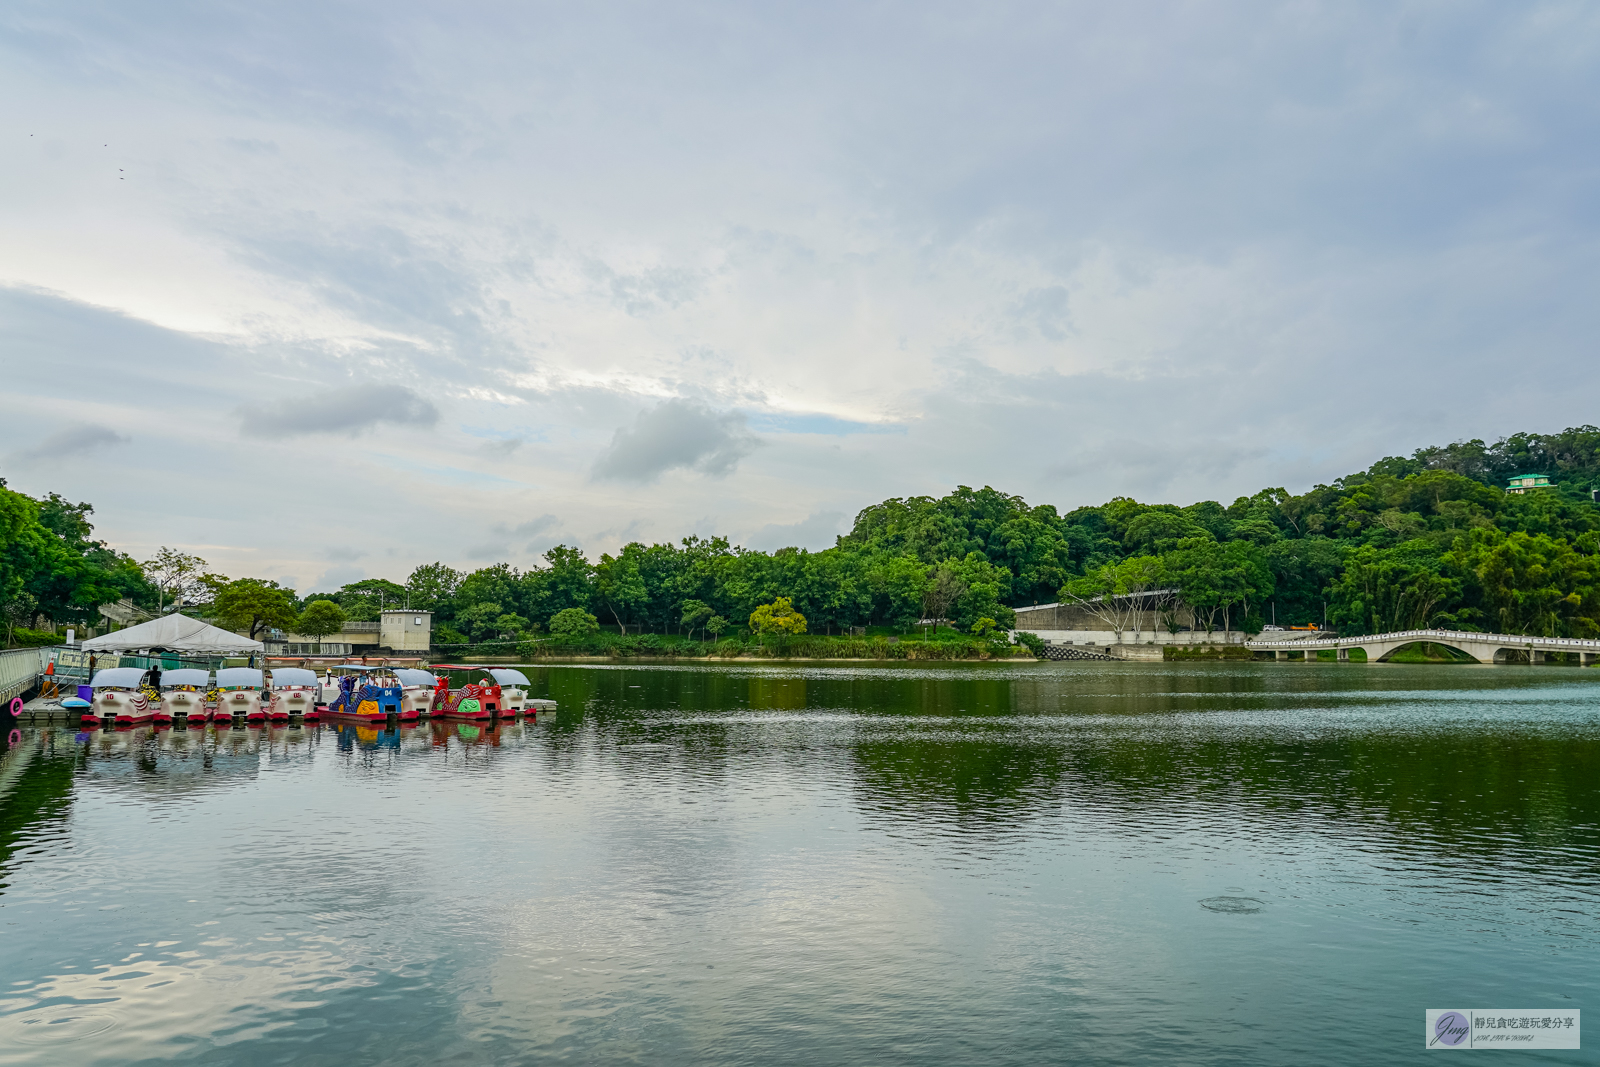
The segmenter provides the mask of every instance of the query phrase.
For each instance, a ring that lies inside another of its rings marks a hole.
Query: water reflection
[[[206,1062],[378,1062],[517,1061],[556,1056],[599,1062],[1348,1062],[1351,1051],[1280,1030],[1273,1021],[1311,1009],[1372,1019],[1361,1062],[1409,1060],[1417,1013],[1428,1003],[1513,989],[1528,997],[1593,999],[1600,850],[1600,683],[1588,673],[1343,668],[1332,665],[922,668],[528,668],[535,694],[559,700],[562,713],[522,722],[170,731],[32,731],[0,761],[0,911],[0,1051],[17,1064],[194,1058]]]

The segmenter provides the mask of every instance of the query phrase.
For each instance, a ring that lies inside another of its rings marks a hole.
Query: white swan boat
[[[402,697],[399,716],[402,722],[432,715],[439,680],[432,672],[418,669],[396,669],[394,673],[402,688]]]
[[[303,668],[276,668],[271,671],[272,691],[268,716],[274,722],[288,721],[297,716],[306,719],[316,720],[319,716],[318,709],[320,686],[318,677],[314,671]]]
[[[502,703],[502,715],[513,716],[524,713],[527,707],[528,691],[531,687],[530,681],[521,671],[510,668],[491,668],[489,673],[501,687]]]
[[[134,667],[117,667],[98,670],[90,683],[93,693],[90,711],[83,716],[85,722],[95,721],[108,725],[128,726],[146,723],[152,720],[154,710],[146,694],[141,691],[141,684],[146,674],[144,670]]]
[[[202,726],[207,720],[206,695],[209,686],[210,672],[204,669],[180,668],[161,673],[161,709],[172,721]]]
[[[242,667],[220,668],[216,673],[216,687],[220,693],[215,718],[219,723],[242,718],[250,722],[262,722],[266,714],[262,701],[264,682],[263,672],[259,669]]]

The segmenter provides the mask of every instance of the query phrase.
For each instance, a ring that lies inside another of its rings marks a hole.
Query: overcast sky
[[[6,399],[0,470],[14,488],[93,502],[100,533],[142,559],[163,543],[198,552],[227,574],[277,578],[306,591],[372,575],[401,579],[419,562],[532,564],[557,541],[597,554],[625,542],[719,533],[754,547],[825,546],[873,501],[987,484],[1065,509],[1122,495],[1181,504],[1281,485],[1295,491],[1426,444],[1594,422],[1600,277],[1600,9],[1585,3],[798,4],[276,3],[11,1],[0,22],[0,361]]]

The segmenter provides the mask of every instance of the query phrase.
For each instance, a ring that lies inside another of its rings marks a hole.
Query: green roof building
[[[1547,488],[1552,488],[1549,477],[1542,474],[1523,474],[1512,477],[1509,481],[1506,491],[1510,493],[1521,494],[1532,489]]]

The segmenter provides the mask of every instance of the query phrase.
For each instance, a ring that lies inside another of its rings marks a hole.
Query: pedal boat
[[[413,722],[422,717],[432,716],[438,683],[438,679],[432,672],[418,669],[397,669],[394,673],[402,688],[402,698],[399,717],[402,722]]]
[[[501,709],[503,717],[511,717],[524,714],[527,707],[528,691],[531,687],[531,683],[521,671],[510,668],[492,668],[488,672],[500,686],[502,696]]]
[[[318,718],[317,701],[321,686],[315,672],[304,668],[279,668],[271,670],[272,693],[268,717],[275,723],[287,722],[297,717],[314,721]]]
[[[216,687],[219,692],[217,708],[214,717],[215,722],[231,722],[241,718],[250,723],[259,724],[265,720],[266,712],[262,703],[264,680],[263,671],[255,668],[233,667],[219,669],[216,673]]]
[[[466,684],[458,689],[449,688],[448,674],[439,676],[433,708],[433,715],[440,717],[485,721],[500,716],[502,706],[501,686],[485,672],[479,682]],[[443,670],[481,671],[486,669],[477,667],[444,666]]]
[[[135,667],[118,667],[98,670],[90,683],[94,693],[89,712],[82,716],[83,723],[98,723],[104,726],[132,726],[151,722],[153,710],[148,695],[139,688],[147,672]]]
[[[191,725],[203,726],[207,718],[205,699],[211,672],[203,669],[183,668],[163,672],[161,676],[162,697],[161,708],[169,721]]]
[[[349,672],[339,678],[339,694],[336,700],[327,707],[330,716],[370,723],[385,723],[390,715],[398,717],[402,698],[402,690],[398,680],[393,678],[386,668],[377,668],[360,665],[342,665],[334,670]]]

